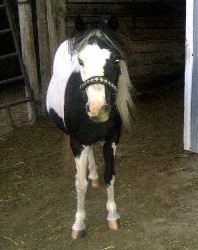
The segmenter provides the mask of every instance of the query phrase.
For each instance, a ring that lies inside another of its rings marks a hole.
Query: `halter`
[[[116,94],[118,90],[116,86],[105,78],[106,77],[100,76],[95,76],[91,77],[84,82],[80,85],[80,89],[83,91],[89,86],[93,84],[101,84],[105,85],[111,89],[112,91],[113,89],[114,94]]]

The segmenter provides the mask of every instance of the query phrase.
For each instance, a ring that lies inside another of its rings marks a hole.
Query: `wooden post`
[[[48,26],[47,21],[47,9],[46,0],[38,0],[40,1],[36,1],[37,15],[38,38],[39,48],[39,53],[41,81],[42,95],[42,110],[45,115],[46,112],[46,94],[51,75],[51,58],[49,44]]]
[[[53,61],[55,53],[59,45],[65,40],[66,36],[66,24],[65,20],[66,10],[66,1],[58,0],[46,0],[47,8],[47,14],[48,26],[49,38],[50,52],[52,61]]]
[[[36,103],[37,113],[38,115],[40,112],[40,106],[39,108],[40,100],[40,90],[38,80],[36,61],[35,49],[34,44],[34,37],[33,33],[32,14],[31,3],[30,1],[18,0],[18,6],[19,18],[20,30],[21,42],[22,52],[23,62],[28,76],[30,87],[33,93],[34,99]],[[28,105],[28,114],[29,118],[33,123],[36,119],[36,117],[34,113],[33,113],[30,105]]]

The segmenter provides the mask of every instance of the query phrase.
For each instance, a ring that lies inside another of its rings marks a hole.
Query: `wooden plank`
[[[46,1],[47,7],[47,21],[48,25],[49,39],[49,44],[50,50],[51,60],[52,62],[57,48],[58,46],[58,38],[57,31],[55,25],[55,19],[54,8],[54,4],[55,4],[53,0],[48,0],[50,1]]]
[[[6,112],[9,123],[11,127],[15,128],[14,120],[13,120],[11,112],[9,107],[4,108],[6,109]]]
[[[0,4],[0,9],[5,8],[5,4]]]
[[[158,40],[156,41],[152,40],[149,40],[145,41],[132,41],[130,46],[132,53],[139,52],[148,52],[146,53],[157,52],[176,52],[180,53],[185,51],[185,42],[180,40]]]
[[[42,110],[45,114],[46,110],[46,98],[47,88],[50,80],[51,74],[51,67],[52,63],[50,59],[49,34],[48,36],[47,12],[46,0],[38,0],[40,1],[36,1],[37,15],[38,38],[39,51],[39,55],[40,65],[39,63],[40,69],[41,84],[42,94]]]
[[[165,3],[180,4],[185,4],[186,2],[186,0],[160,0],[160,3],[167,4]],[[132,0],[133,2],[140,3],[159,3],[159,0]],[[130,3],[130,0],[129,1]]]
[[[0,81],[0,85],[2,85],[13,82],[21,80],[24,80],[24,76],[22,74],[21,76],[13,77],[8,79],[2,80]]]
[[[180,53],[174,51],[171,51],[167,52],[160,52],[142,53],[132,53],[130,59],[129,63],[131,66],[144,65],[149,65],[156,64],[154,65],[163,64],[168,64],[179,63],[183,63],[185,62],[184,51],[183,51]]]
[[[148,42],[153,41],[166,41],[171,42],[172,40],[178,42],[178,44],[184,43],[185,41],[185,29],[183,28],[165,29],[167,28],[155,29],[143,29],[136,28],[132,29],[129,29],[126,31],[127,35],[125,35],[126,37],[131,39],[131,44],[133,44],[133,42],[144,41]],[[74,24],[69,22],[68,24],[67,22],[67,36],[69,37],[71,36],[71,32],[74,28]]]
[[[176,4],[185,4],[186,2],[186,0],[160,0],[160,3],[167,4],[167,3]],[[159,3],[159,0],[129,0],[127,1],[131,2],[140,3],[138,4],[142,3]]]
[[[30,102],[30,98],[28,97],[24,97],[26,98],[23,98],[9,102],[1,104],[0,105],[0,111],[2,109],[9,108],[13,106],[14,106],[24,103]]]
[[[11,32],[11,29],[7,28],[9,29],[0,30],[0,35],[1,35]]]
[[[94,4],[92,3],[113,4],[117,4],[134,3],[157,3],[160,1],[158,0],[105,0],[107,1],[101,0],[66,0],[66,3],[69,4],[77,4],[81,3],[86,4],[90,3]],[[180,3],[184,4],[185,2],[185,0],[160,0],[161,3]]]
[[[137,91],[140,92],[149,91],[156,87],[162,87],[175,82],[181,82],[181,84],[182,84],[184,77],[184,68],[182,65],[181,67],[176,69],[171,72],[159,72],[159,74],[155,75],[152,76],[148,75],[137,76],[131,77],[131,81]]]
[[[130,77],[139,77],[146,76],[152,78],[157,76],[158,75],[166,74],[167,73],[171,73],[176,71],[181,68],[184,68],[184,66],[182,63],[178,63],[170,64],[164,63],[166,64],[160,64],[142,65],[133,66],[129,65],[129,71]]]
[[[64,41],[66,37],[66,25],[65,21],[66,9],[66,4],[64,1],[60,0],[48,0],[47,2],[46,0],[47,10],[47,20],[48,24],[49,40],[50,50],[51,58],[53,61],[55,53],[60,43]]]
[[[183,17],[121,17],[119,21],[124,23],[125,26],[130,29],[134,28],[147,29],[165,28],[169,29],[170,28],[185,28],[185,18]]]
[[[18,56],[18,53],[17,52],[13,52],[13,53],[2,55],[0,56],[0,60],[5,60],[5,59],[13,57]]]
[[[67,8],[68,16],[73,17],[71,16],[75,16],[79,14],[83,16],[92,16],[92,17],[96,15],[105,15],[109,16],[110,12],[111,14],[113,9],[113,15],[124,17],[122,16],[139,17],[184,17],[185,15],[185,4],[177,3],[162,3],[157,2],[153,3],[140,3],[118,4],[106,4],[104,9],[104,5],[98,4],[83,4],[81,3],[73,5],[68,3]]]
[[[129,33],[131,40],[137,41],[138,40],[180,40],[184,41],[185,39],[185,31],[183,28],[177,29],[167,29],[163,28],[165,29],[131,29],[130,28]]]
[[[107,1],[101,0],[91,0],[93,1],[89,0],[66,0],[66,3],[69,4],[80,4],[78,3],[85,4],[99,4],[97,3],[102,4],[125,4],[132,3],[135,1],[131,0],[133,1],[127,0],[120,1],[112,0],[105,0]]]
[[[184,30],[185,26],[185,18],[183,17],[133,17],[125,16],[119,17],[118,15],[118,19],[120,24],[121,27],[121,25],[128,29],[137,28],[151,29],[152,28],[156,29],[157,28],[183,28]],[[71,16],[67,15],[64,19],[68,22],[73,22],[74,24],[74,20],[75,16]],[[86,22],[87,19],[88,21],[90,17],[83,17]],[[98,18],[101,16],[97,15],[94,15],[93,18]]]

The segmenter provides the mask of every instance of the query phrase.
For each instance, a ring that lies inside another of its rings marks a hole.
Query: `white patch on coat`
[[[84,64],[85,65],[80,67],[81,74],[83,81],[84,81],[93,76],[103,76],[104,74],[104,67],[106,63],[106,60],[110,58],[110,57],[111,52],[110,51],[106,49],[102,49],[96,44],[90,44],[92,45],[86,44],[79,53],[78,57]]]
[[[116,210],[116,204],[114,198],[114,190],[115,176],[113,176],[110,184],[108,188],[107,186],[107,190],[108,200],[106,205],[108,212],[107,220],[111,221],[112,220],[116,220],[120,218],[120,217]]]
[[[78,56],[78,58],[85,64],[80,66],[81,78],[82,76],[83,81],[85,81],[91,77],[96,76],[104,76],[104,67],[106,63],[106,60],[110,58],[110,56],[111,52],[109,50],[105,49],[101,49],[97,44],[94,44],[90,45],[88,44],[84,46],[84,47],[80,52]],[[86,91],[88,99],[88,103],[90,111],[88,114],[93,117],[98,115],[98,113],[103,105],[106,105],[105,94],[105,86],[101,84],[94,84],[87,87]]]
[[[85,227],[84,220],[86,216],[85,207],[85,195],[87,191],[88,182],[87,181],[87,174],[88,160],[88,156],[90,151],[90,147],[88,146],[83,146],[83,149],[80,155],[81,156],[79,156],[75,158],[77,174],[76,177],[76,181],[75,186],[76,184],[77,197],[78,203],[77,210],[75,218],[75,222],[72,228],[75,230],[81,230],[85,229]]]
[[[68,81],[70,77],[73,72],[78,72],[79,70],[79,66],[78,62],[77,57],[75,54],[71,56],[68,51],[68,40],[67,40],[60,45],[55,55],[53,66],[53,74],[48,88],[46,102],[48,112],[52,107],[56,113],[64,120],[64,103],[65,91],[67,84]]]
[[[97,166],[94,158],[93,149],[91,146],[90,149],[88,156],[88,166],[90,173],[88,177],[90,178],[88,179],[95,180],[99,178],[97,171]]]

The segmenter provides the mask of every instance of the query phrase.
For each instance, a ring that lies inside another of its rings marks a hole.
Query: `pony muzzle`
[[[91,104],[87,104],[86,109],[87,109],[87,113],[90,119],[95,122],[98,123],[105,122],[109,119],[110,111],[111,109],[109,105],[96,106],[92,104],[91,106]]]
[[[80,88],[84,94],[87,89],[92,87],[92,94],[92,98],[90,98],[90,94],[86,94],[88,95],[88,100],[89,100],[86,106],[86,110],[88,115],[91,120],[98,123],[102,122],[106,122],[109,118],[110,113],[111,109],[111,105],[107,105],[104,97],[104,93],[101,91],[105,92],[105,90],[104,86],[107,86],[110,91],[111,91],[113,96],[115,96],[117,92],[117,87],[112,83],[102,76],[94,76],[92,77],[91,77],[85,81],[80,85]],[[100,87],[103,86],[103,88]]]

